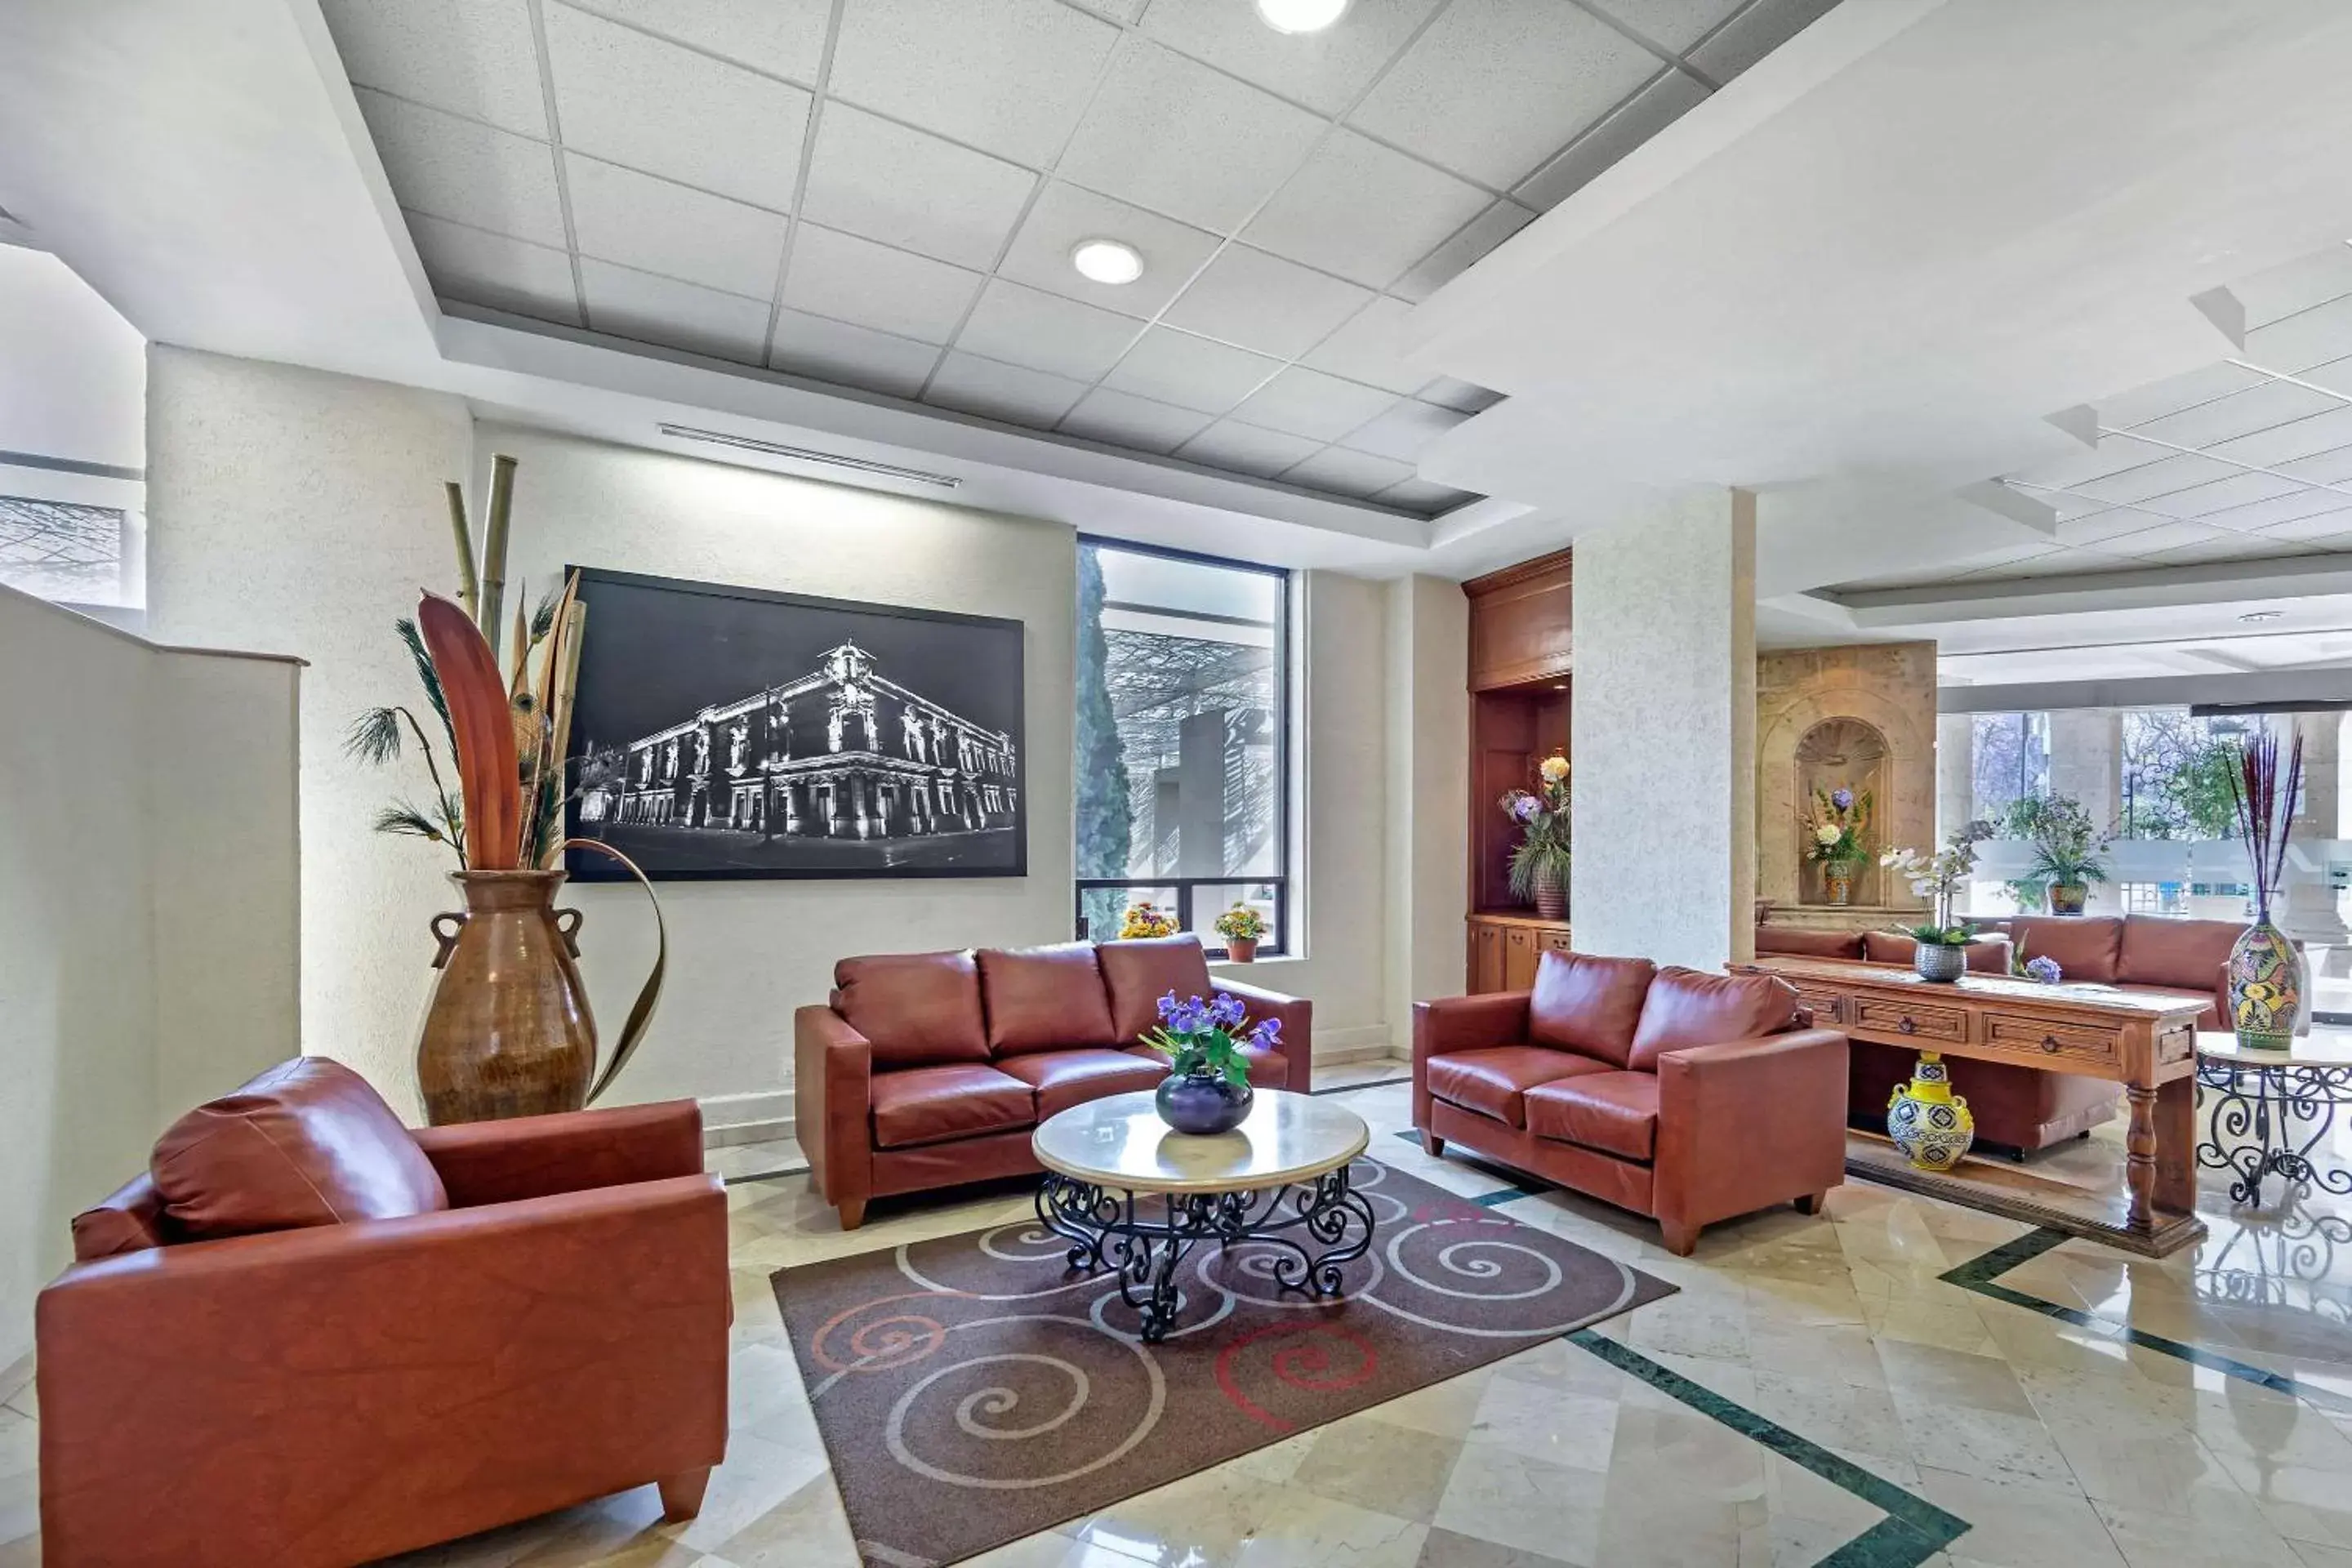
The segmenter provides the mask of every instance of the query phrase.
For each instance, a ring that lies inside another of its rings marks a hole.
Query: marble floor
[[[2218,1186],[2203,1198],[2212,1236],[2196,1250],[2157,1263],[1893,1190],[1848,1183],[1815,1218],[1784,1208],[1707,1231],[1692,1259],[1665,1255],[1646,1222],[1466,1163],[1427,1160],[1406,1137],[1410,1101],[1391,1063],[1350,1070],[1346,1100],[1373,1124],[1377,1157],[1678,1283],[1680,1293],[1570,1337],[1275,1445],[971,1561],[989,1568],[1198,1568],[1324,1563],[1477,1568],[1662,1564],[2011,1565],[2352,1567],[2352,1205],[2322,1199],[2260,1213],[2233,1211]],[[714,1151],[714,1166],[730,1172],[737,1312],[731,1447],[698,1519],[664,1526],[650,1488],[398,1560],[401,1568],[821,1568],[857,1561],[768,1281],[778,1267],[1002,1222],[1027,1211],[1025,1196],[1001,1192],[955,1202],[877,1204],[865,1229],[845,1237],[807,1186],[789,1145]],[[0,1406],[0,1568],[37,1563],[32,1480],[37,1410],[23,1388]]]

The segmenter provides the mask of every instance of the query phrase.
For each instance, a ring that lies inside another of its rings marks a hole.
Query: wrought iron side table
[[[2230,1033],[2201,1033],[2197,1037],[2197,1080],[2210,1105],[2207,1136],[2195,1152],[2200,1167],[2234,1173],[2229,1194],[2235,1203],[2261,1205],[2264,1181],[2273,1173],[2306,1195],[2314,1189],[2352,1196],[2352,1170],[2326,1163],[2336,1109],[2352,1103],[2352,1040],[2337,1036],[2298,1037],[2286,1052],[2243,1048]]]

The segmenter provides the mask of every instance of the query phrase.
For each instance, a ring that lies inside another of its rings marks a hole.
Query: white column
[[[2340,737],[2344,714],[2326,712],[2294,716],[2294,731],[2303,738],[2305,778],[2300,811],[2290,825],[2291,840],[2298,846],[2338,837],[2342,832],[2340,784]],[[2341,915],[2336,892],[2323,879],[2291,868],[2279,923],[2288,935],[2311,944],[2340,947],[2352,940],[2352,935]],[[2343,973],[2343,959],[2331,953],[2323,966],[2330,973]]]
[[[2053,710],[2049,716],[2049,786],[2051,795],[2071,796],[2080,802],[2101,834],[2118,825],[2121,808],[2122,750],[2122,714],[2115,710]],[[2116,913],[2122,910],[2121,889],[2114,883],[2092,882],[2086,913]]]
[[[1385,865],[1384,1008],[1391,1051],[1410,1050],[1412,1002],[1460,993],[1464,988],[1469,771],[1464,739],[1469,732],[1467,601],[1457,583],[1412,575],[1387,584],[1386,608],[1385,813],[1390,847]]]
[[[1663,497],[1645,513],[1576,539],[1573,595],[1576,661],[1571,754],[1576,765],[1571,910],[1579,949],[1710,969],[1752,952],[1755,845],[1754,497],[1744,491],[1715,489]]]
[[[1934,838],[1937,847],[1972,818],[1973,811],[1973,715],[1967,713],[1946,713],[1937,715],[1936,748],[1937,816]]]

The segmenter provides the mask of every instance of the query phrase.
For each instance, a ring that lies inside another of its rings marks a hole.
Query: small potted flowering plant
[[[1807,857],[1822,865],[1827,902],[1843,907],[1850,902],[1855,869],[1868,861],[1870,855],[1863,841],[1872,812],[1872,797],[1866,791],[1859,795],[1842,784],[1832,790],[1814,789],[1812,807],[1804,819]]]
[[[1123,912],[1118,935],[1121,940],[1157,938],[1176,935],[1178,931],[1178,921],[1173,913],[1160,910],[1151,902],[1145,900],[1128,906]]]
[[[1505,814],[1521,827],[1524,836],[1510,855],[1508,875],[1512,895],[1533,901],[1541,919],[1566,919],[1569,878],[1571,862],[1570,762],[1563,756],[1545,758],[1538,767],[1536,790],[1514,789],[1505,794],[1498,804]]]
[[[1171,1072],[1157,1090],[1156,1103],[1160,1118],[1178,1132],[1210,1135],[1231,1131],[1247,1116],[1253,1100],[1244,1044],[1269,1050],[1279,1045],[1279,1021],[1269,1017],[1249,1026],[1244,1004],[1229,994],[1218,991],[1209,1003],[1196,995],[1181,1003],[1172,990],[1158,1001],[1160,1026],[1143,1037],[1146,1045],[1170,1057]]]
[[[1224,939],[1226,956],[1229,962],[1243,963],[1254,963],[1259,942],[1265,934],[1266,923],[1262,914],[1253,907],[1238,901],[1213,921],[1214,930]]]
[[[1882,858],[1881,864],[1907,880],[1913,894],[1932,900],[1932,921],[1904,929],[1914,941],[1914,968],[1923,979],[1947,983],[1959,980],[1966,968],[1966,945],[1978,934],[1973,924],[1954,919],[1953,900],[1976,864],[1976,844],[1992,837],[1994,830],[1989,822],[1972,821],[1949,838],[1945,848],[1931,858],[1909,848],[1893,849]]]

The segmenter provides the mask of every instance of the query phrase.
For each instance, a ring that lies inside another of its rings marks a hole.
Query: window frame
[[[1265,875],[1236,874],[1189,878],[1171,876],[1074,877],[1074,933],[1078,940],[1110,940],[1117,935],[1092,937],[1086,923],[1087,894],[1113,889],[1176,890],[1179,932],[1192,931],[1194,889],[1247,884],[1273,888],[1275,914],[1271,933],[1256,951],[1260,958],[1301,957],[1301,945],[1292,940],[1295,849],[1292,819],[1297,697],[1291,663],[1295,573],[1289,568],[1080,531],[1076,545],[1250,574],[1273,579],[1276,586],[1271,666],[1275,682],[1274,710],[1276,728],[1273,812],[1276,871]],[[1210,961],[1227,961],[1229,949],[1213,944],[1213,931],[1202,937]]]

